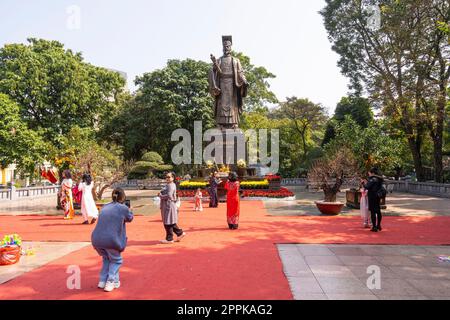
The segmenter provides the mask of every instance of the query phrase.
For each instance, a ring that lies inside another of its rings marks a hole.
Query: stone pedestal
[[[227,129],[225,130],[221,130],[221,136],[216,138],[216,148],[212,155],[214,157],[217,164],[222,164],[229,165],[235,172],[237,168],[236,164],[238,160],[243,159],[247,162],[247,153],[246,140],[244,132],[239,129]]]

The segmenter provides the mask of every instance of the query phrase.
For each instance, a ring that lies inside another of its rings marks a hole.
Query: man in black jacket
[[[364,186],[365,189],[368,190],[368,203],[369,209],[371,213],[372,227],[371,231],[373,232],[382,231],[381,225],[382,215],[381,216],[380,199],[378,193],[381,189],[383,184],[383,179],[380,174],[377,168],[372,168],[369,172],[369,178],[367,182]]]

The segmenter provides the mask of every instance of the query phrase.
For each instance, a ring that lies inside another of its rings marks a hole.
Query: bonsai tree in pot
[[[323,190],[324,194],[324,201],[316,201],[316,205],[323,214],[339,214],[345,204],[337,201],[337,195],[340,190],[342,185],[347,181],[353,180],[357,177],[358,167],[351,150],[345,147],[340,147],[329,151],[324,157],[315,161],[308,173],[308,185],[314,188]]]

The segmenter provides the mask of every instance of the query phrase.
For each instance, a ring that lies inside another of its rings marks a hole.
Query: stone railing
[[[450,198],[450,184],[444,184],[429,182],[417,182],[403,181],[387,180],[386,182],[388,191],[392,190],[394,192],[403,192],[422,195],[429,195],[439,197],[443,197]]]
[[[55,195],[59,192],[60,186],[43,186],[41,187],[14,188],[6,189],[0,189],[0,200],[15,200],[23,198],[29,198],[47,196],[51,195]]]
[[[156,179],[134,180],[129,180],[125,179],[123,180],[118,182],[113,185],[112,187],[119,187],[125,189],[131,189],[144,190],[142,189],[151,190],[158,190],[162,188],[165,184],[165,180],[161,179]]]
[[[283,178],[281,181],[281,185],[284,186],[306,186],[307,184],[307,179],[305,178]]]

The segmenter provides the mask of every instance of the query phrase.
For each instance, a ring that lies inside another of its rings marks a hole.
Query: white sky
[[[264,66],[278,77],[271,81],[271,88],[281,101],[288,96],[306,97],[317,103],[321,103],[332,113],[337,103],[347,92],[347,79],[342,76],[336,64],[338,57],[331,49],[321,17],[318,12],[326,3],[322,0],[230,0],[226,1],[212,0],[167,0],[163,1],[135,0],[48,0],[32,1],[18,0],[12,1],[0,0],[0,47],[7,43],[25,42],[27,37],[37,37],[60,41],[73,50],[82,52],[85,59],[93,64],[123,71],[128,74],[128,84],[131,90],[135,90],[133,82],[136,76],[164,66],[168,59],[192,58],[209,62],[210,52],[219,57],[222,51],[221,35],[233,35],[233,49],[250,56],[253,64]],[[73,30],[74,17],[71,5],[80,9],[80,28]]]

